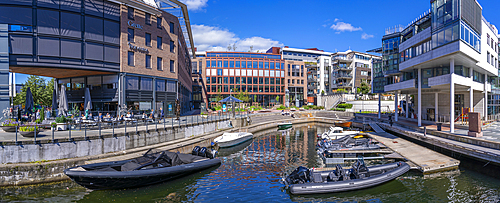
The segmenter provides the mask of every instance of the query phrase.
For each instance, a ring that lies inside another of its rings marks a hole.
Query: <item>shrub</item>
[[[345,108],[333,108],[330,110],[337,111],[345,111]]]
[[[280,105],[278,109],[277,107],[277,110],[284,110],[287,108],[283,105]]]
[[[36,118],[35,123],[39,124],[43,121],[41,119],[37,119]]]
[[[340,108],[351,109],[353,105],[354,104],[345,103],[341,103],[343,104],[338,104],[337,107]]]
[[[59,116],[61,117],[57,117],[55,121],[57,122],[55,123],[66,123],[67,122],[67,118],[63,116]]]
[[[38,132],[40,129],[40,127],[36,126],[21,126],[19,129],[19,131],[24,132],[31,132],[35,131],[35,128]]]
[[[314,106],[313,109],[317,110],[321,110],[326,108],[322,106],[321,106]]]
[[[56,122],[52,122],[51,125],[51,127],[56,127],[57,125],[57,123]]]

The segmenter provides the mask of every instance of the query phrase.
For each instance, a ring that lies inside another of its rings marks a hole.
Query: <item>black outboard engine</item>
[[[195,146],[192,151],[192,155],[196,155],[197,156],[201,148],[199,146]]]
[[[300,166],[292,172],[285,180],[288,185],[295,184],[300,184],[308,182],[310,179],[310,173],[308,168],[301,166]]]
[[[198,156],[205,157],[206,157],[207,152],[207,148],[205,147],[203,147],[199,150],[198,155]]]

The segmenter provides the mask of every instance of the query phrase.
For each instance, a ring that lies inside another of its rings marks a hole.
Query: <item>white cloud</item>
[[[211,26],[203,25],[192,25],[193,39],[197,48],[197,51],[227,51],[228,45],[236,44],[236,51],[249,51],[251,46],[253,46],[253,51],[266,52],[270,47],[277,46],[283,46],[283,44],[278,41],[275,41],[271,39],[256,36],[248,38],[241,39],[236,36],[236,34],[226,29]]]
[[[188,9],[193,11],[201,9],[207,5],[208,0],[179,0],[183,3],[187,5]]]
[[[355,27],[348,23],[342,22],[337,22],[337,23],[332,25],[330,28],[337,31],[337,34],[341,32],[349,31],[349,32],[362,30],[362,28],[360,27]],[[336,21],[339,19],[335,19]]]
[[[367,39],[375,37],[373,36],[375,35],[366,34],[368,33],[363,33],[361,36],[361,38],[366,40]]]

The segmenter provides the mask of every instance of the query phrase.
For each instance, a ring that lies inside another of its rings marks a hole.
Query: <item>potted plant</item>
[[[19,130],[22,136],[27,137],[34,137],[35,135],[35,133],[39,133],[39,132],[41,128],[37,126],[21,126],[20,125]]]
[[[206,119],[207,117],[208,119],[208,114],[205,112],[201,112],[200,115],[201,117]]]
[[[16,126],[20,125],[19,124],[18,122],[12,119],[8,119],[3,122],[1,127],[3,131],[8,132],[16,132]]]
[[[66,126],[67,118],[63,116],[59,116],[61,117],[57,117],[55,121],[56,121],[57,125],[57,128],[55,128],[59,131],[62,131],[67,130],[67,124]]]
[[[50,129],[56,131],[57,129],[57,123],[56,122],[52,122],[50,126],[52,128]]]

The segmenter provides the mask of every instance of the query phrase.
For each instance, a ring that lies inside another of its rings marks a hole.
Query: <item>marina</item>
[[[122,190],[88,190],[71,181],[20,187],[4,187],[0,189],[3,195],[0,201],[35,201],[70,202],[107,202],[111,201],[122,202],[132,199],[136,201],[147,202],[165,202],[194,201],[217,202],[230,200],[245,202],[251,202],[255,200],[255,194],[261,194],[259,201],[302,202],[306,201],[355,202],[439,202],[458,201],[466,199],[476,202],[498,201],[500,190],[500,181],[489,176],[483,175],[467,168],[460,167],[455,170],[425,175],[416,170],[411,170],[398,178],[378,186],[356,191],[315,195],[294,195],[287,192],[280,180],[300,165],[304,165],[308,167],[321,167],[322,163],[317,156],[314,144],[318,132],[324,132],[329,125],[316,125],[304,124],[295,126],[288,134],[275,131],[267,131],[260,133],[255,133],[255,138],[234,147],[220,149],[221,164],[219,168],[205,170],[179,179],[141,188]],[[365,160],[369,166],[383,163],[377,160]]]

